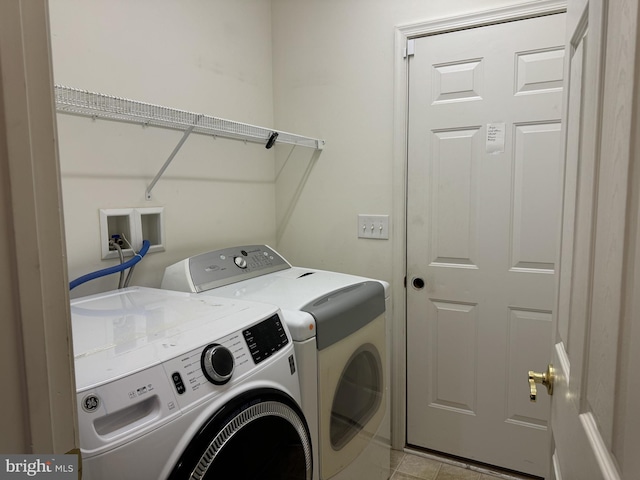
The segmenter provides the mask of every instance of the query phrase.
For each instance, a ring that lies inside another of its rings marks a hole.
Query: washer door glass
[[[378,410],[382,401],[383,389],[382,363],[378,352],[374,345],[368,343],[360,347],[353,355],[342,372],[333,401],[331,413],[330,428],[330,441],[334,450],[339,450],[343,447],[362,429]]]
[[[262,397],[243,399],[241,407],[237,408],[238,402],[228,406],[209,420],[192,442],[174,469],[170,478],[175,479],[239,479],[254,480],[259,479],[282,480],[311,480],[312,470],[311,449],[307,428],[297,407],[289,402]]]

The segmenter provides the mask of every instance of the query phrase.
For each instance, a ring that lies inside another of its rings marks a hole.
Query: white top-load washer
[[[312,460],[309,433],[300,405],[300,393],[292,340],[278,308],[267,304],[139,287],[133,287],[72,300],[71,307],[80,436],[84,479],[181,479],[228,478],[253,480],[257,478],[311,480]]]
[[[213,251],[188,258],[166,268],[161,288],[270,303],[280,307],[293,338],[301,383],[302,407],[311,431],[314,463],[314,479],[349,479],[386,480],[390,473],[389,358],[389,285],[385,282],[347,274],[292,266],[278,253],[266,245],[249,245]]]

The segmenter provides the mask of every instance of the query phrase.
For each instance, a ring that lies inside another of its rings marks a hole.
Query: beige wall
[[[312,167],[301,194],[295,195],[309,161],[299,167],[298,174],[280,178],[277,185],[278,249],[292,263],[380,278],[391,282],[393,241],[357,239],[357,214],[390,214],[393,228],[401,228],[403,219],[394,217],[394,197],[393,178],[394,174],[394,28],[398,26],[524,3],[516,0],[432,0],[428,1],[400,0],[299,1],[295,0],[273,0],[272,19],[274,62],[274,106],[277,125],[284,130],[296,128],[301,132],[326,139],[326,147],[320,158]],[[279,153],[278,165],[284,161]]]
[[[150,254],[136,269],[132,284],[158,286],[165,266],[185,257],[206,250],[242,243],[267,243],[277,248],[293,263],[391,280],[393,237],[388,242],[356,239],[356,214],[393,214],[393,160],[394,26],[519,3],[513,0],[457,1],[370,0],[326,1],[272,0],[160,2],[150,0],[97,2],[58,0],[50,2],[54,77],[57,84],[125,97],[325,139],[328,145],[317,159],[309,149],[281,146],[268,151],[258,145],[192,135],[154,189],[152,201],[145,201],[143,192],[182,136],[177,132],[59,114],[58,121],[69,271],[70,279],[115,264],[100,259],[99,208],[165,206],[166,252]],[[83,285],[71,292],[74,297],[116,288],[117,279],[113,275]],[[392,229],[400,227],[402,219],[391,217]]]
[[[165,266],[194,253],[247,242],[275,243],[275,207],[274,152],[259,145],[192,134],[155,187],[151,201],[145,201],[144,191],[182,136],[181,132],[58,114],[58,123],[69,271],[70,279],[116,264],[115,260],[101,261],[98,209],[164,206],[166,252],[149,254],[136,268],[132,284],[159,287]],[[195,0],[184,2],[141,0],[133,2],[126,0],[100,1],[57,0],[50,2],[54,79],[58,84],[211,115],[265,127],[273,127],[270,2],[266,0],[225,1]],[[73,297],[117,288],[117,274],[81,285],[72,292]]]

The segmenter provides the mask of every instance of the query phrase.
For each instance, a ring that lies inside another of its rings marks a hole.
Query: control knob
[[[229,349],[219,344],[211,344],[204,349],[201,359],[201,364],[204,375],[209,381],[217,385],[221,385],[226,383],[231,379],[235,365],[234,357]]]
[[[240,257],[234,257],[234,262],[238,267],[243,269],[247,268],[247,262],[244,258]]]

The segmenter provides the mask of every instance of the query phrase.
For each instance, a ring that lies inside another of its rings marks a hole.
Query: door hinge
[[[403,52],[403,58],[407,58],[409,56],[413,56],[415,52],[415,40],[413,39],[408,39],[407,42],[406,46]]]
[[[404,282],[404,287],[406,290],[407,284],[407,278],[405,275],[404,279],[403,284]]]

